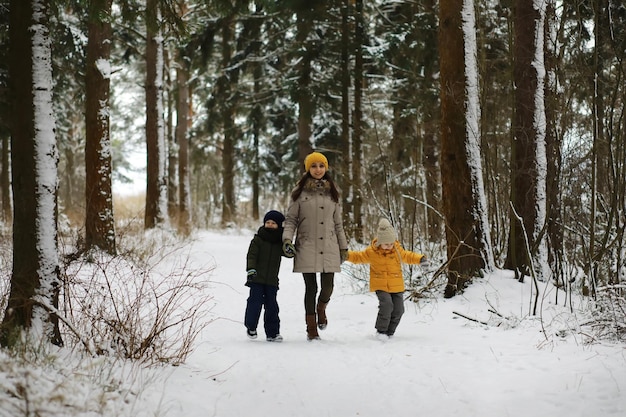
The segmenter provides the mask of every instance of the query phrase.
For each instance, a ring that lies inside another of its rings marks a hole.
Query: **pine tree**
[[[11,288],[6,311],[0,329],[0,345],[12,345],[19,340],[19,334],[25,332],[30,333],[32,342],[47,340],[58,345],[64,344],[59,329],[57,311],[61,284],[57,237],[57,166],[58,162],[52,105],[52,85],[51,40],[48,29],[49,5],[46,0],[13,0],[10,4],[11,13],[10,74],[14,115],[11,131],[12,135],[12,181],[15,206],[13,230],[13,269],[11,279]]]
[[[85,185],[86,210],[85,221],[85,242],[87,249],[97,247],[111,254],[116,254],[115,227],[112,197],[112,172],[110,134],[110,113],[109,109],[110,81],[111,21],[111,0],[90,0],[86,74],[85,78],[86,92],[86,135],[85,168],[86,172]]]

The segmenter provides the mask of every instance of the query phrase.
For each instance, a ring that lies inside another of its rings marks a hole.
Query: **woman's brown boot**
[[[328,323],[326,314],[325,310],[328,303],[318,302],[317,307],[318,324],[317,324],[320,330],[324,330],[327,326]]]
[[[317,329],[316,317],[313,313],[313,315],[306,315],[306,322],[307,338],[310,342],[310,340],[315,340],[320,339]]]

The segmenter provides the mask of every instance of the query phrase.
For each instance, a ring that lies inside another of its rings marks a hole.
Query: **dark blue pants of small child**
[[[245,313],[245,318],[244,323],[247,328],[251,330],[256,330],[258,325],[262,308],[265,307],[264,316],[264,328],[266,337],[274,337],[279,334],[280,327],[279,310],[277,299],[277,295],[278,287],[257,283],[248,284],[250,290]]]
[[[390,293],[380,290],[375,291],[379,301],[379,310],[376,321],[375,327],[379,333],[387,334],[389,336],[393,336],[404,312],[404,301],[403,292],[397,293]]]

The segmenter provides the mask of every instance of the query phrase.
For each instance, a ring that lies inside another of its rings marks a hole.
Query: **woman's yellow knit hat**
[[[325,166],[326,170],[328,170],[329,166],[327,158],[321,153],[317,152],[313,152],[306,156],[306,157],[304,161],[305,171],[309,171],[313,163],[323,163]]]

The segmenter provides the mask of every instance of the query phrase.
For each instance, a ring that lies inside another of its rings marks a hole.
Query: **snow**
[[[292,262],[286,259],[282,264],[279,300],[281,311],[281,333],[286,340],[281,344],[265,342],[261,330],[259,339],[252,341],[246,339],[242,322],[247,290],[244,285],[245,254],[250,236],[228,236],[206,231],[200,238],[207,247],[198,246],[200,259],[209,254],[216,259],[215,275],[212,279],[215,322],[208,326],[196,351],[185,364],[171,372],[163,390],[162,404],[167,407],[167,415],[193,416],[286,415],[310,416],[451,415],[473,416],[584,415],[621,416],[626,409],[626,364],[624,347],[599,344],[585,346],[578,335],[569,332],[570,322],[561,323],[567,311],[553,306],[558,317],[548,322],[548,342],[542,334],[539,319],[527,317],[531,285],[518,283],[502,271],[472,285],[464,295],[448,300],[438,299],[417,304],[407,301],[405,315],[394,338],[386,342],[375,340],[373,326],[377,311],[377,298],[371,293],[354,292],[354,282],[341,274],[336,277],[334,295],[328,307],[329,327],[321,333],[322,342],[307,342],[304,331],[303,284],[301,276],[291,272]],[[489,317],[487,300],[503,315],[518,317],[519,325],[510,328],[486,326],[455,316],[453,311],[486,321]],[[555,337],[555,332],[567,331],[567,337]]]
[[[304,285],[301,275],[291,272],[293,260],[283,259],[278,297],[284,343],[266,343],[261,324],[258,339],[248,340],[242,321],[248,292],[245,283],[245,257],[252,231],[199,231],[188,251],[187,267],[216,266],[206,279],[211,300],[208,306],[208,322],[185,364],[130,372],[126,367],[122,375],[110,378],[121,382],[118,387],[102,394],[99,413],[85,411],[79,415],[196,417],[265,416],[427,416],[501,417],[506,416],[623,416],[626,411],[626,346],[591,340],[583,326],[584,312],[573,315],[563,305],[566,296],[561,292],[555,305],[556,290],[546,283],[542,283],[540,316],[528,315],[534,299],[531,282],[519,283],[507,271],[496,271],[476,281],[462,294],[447,300],[440,295],[417,302],[405,301],[406,312],[394,338],[384,342],[373,337],[377,303],[375,295],[359,289],[364,286],[345,272],[335,276],[335,291],[328,306],[329,326],[320,333],[323,340],[308,342],[305,335],[303,299]],[[83,384],[74,387],[66,380],[62,385],[82,400],[96,396]],[[181,263],[177,255],[160,261],[165,269]],[[0,354],[0,388],[8,384],[4,365]],[[0,416],[4,416],[4,401],[9,389],[0,389]],[[82,375],[89,366],[83,363],[76,372],[63,371],[64,375]],[[31,378],[37,374],[46,382],[50,372],[30,370]],[[572,301],[575,309],[584,307],[585,300],[576,296]],[[62,407],[55,415],[47,404],[48,415],[70,416]],[[106,384],[108,372],[100,371],[100,377]],[[459,314],[485,322],[483,324],[463,318]],[[95,359],[91,368],[99,368],[100,359]],[[489,313],[489,308],[498,312],[502,317]],[[40,384],[42,390],[53,383]]]
[[[112,72],[111,63],[109,59],[106,59],[100,58],[96,60],[96,66],[103,79],[110,79],[111,77]],[[105,41],[103,42],[107,42],[109,41]]]

